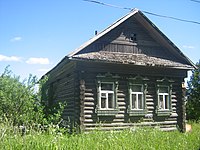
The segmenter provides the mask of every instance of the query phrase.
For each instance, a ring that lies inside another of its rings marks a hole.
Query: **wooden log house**
[[[182,88],[182,84],[187,76],[187,71],[195,68],[195,66],[167,37],[140,11],[135,9],[92,38],[66,57],[51,70],[46,74],[49,76],[48,87],[49,101],[55,103],[59,101],[65,101],[67,105],[63,114],[63,119],[72,127],[77,125],[82,131],[88,131],[97,128],[104,130],[115,130],[130,128],[147,125],[150,126],[157,126],[164,130],[174,130],[178,129],[185,131],[185,112],[184,93]]]

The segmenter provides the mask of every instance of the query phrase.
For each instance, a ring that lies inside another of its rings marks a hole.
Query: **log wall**
[[[67,61],[63,61],[57,69],[58,70],[53,70],[53,71],[49,73],[49,78],[48,83],[52,89],[53,95],[50,100],[51,101],[53,101],[53,103],[61,102],[65,102],[66,104],[66,106],[62,115],[64,120],[62,124],[63,126],[70,127],[70,131],[71,130],[80,124],[80,118],[79,120],[80,114],[80,108],[79,93],[79,89],[77,88],[75,88],[79,86],[79,76],[75,69],[76,67],[76,63]]]
[[[100,73],[113,73],[114,76],[117,73],[112,71],[114,70],[109,70],[109,65],[101,70],[101,65],[98,64],[99,72],[91,66],[87,64],[87,69],[83,67],[83,62],[81,66],[82,71],[81,83],[84,83],[84,90],[81,91],[82,97],[81,101],[82,103],[82,111],[81,126],[83,130],[87,131],[99,128],[103,130],[117,129],[122,129],[139,126],[145,126],[143,125],[152,126],[157,126],[164,130],[176,130],[178,126],[181,127],[183,121],[182,114],[183,114],[182,109],[182,91],[181,86],[183,79],[183,77],[177,75],[177,77],[173,77],[173,75],[163,73],[158,69],[159,75],[155,76],[150,73],[151,72],[146,72],[146,74],[140,74],[136,69],[132,68],[132,73],[126,74],[126,72],[123,72],[123,69],[118,67],[117,75],[121,77],[118,79],[119,85],[117,95],[118,104],[119,108],[119,113],[114,116],[98,116],[95,112],[96,107],[97,103],[97,93],[96,76]],[[149,79],[147,82],[148,87],[147,89],[148,93],[146,95],[147,115],[140,117],[134,116],[130,116],[127,112],[129,102],[128,85],[128,78],[131,76],[136,76],[140,75]],[[159,118],[155,112],[157,99],[156,88],[156,80],[167,77],[175,81],[172,84],[172,95],[171,99],[172,103],[172,112],[170,116],[160,117]],[[117,66],[111,66],[114,68]]]
[[[111,64],[100,63],[90,62],[72,62],[64,63],[61,70],[53,72],[52,71],[50,75],[49,85],[51,85],[53,89],[54,96],[53,97],[53,102],[65,101],[67,105],[63,114],[63,118],[65,121],[65,126],[69,126],[71,130],[75,127],[80,127],[81,130],[85,131],[89,131],[98,128],[104,130],[109,130],[114,129],[118,130],[140,126],[157,126],[164,130],[176,130],[178,125],[182,129],[184,126],[184,106],[181,86],[184,78],[186,76],[186,72],[183,70],[160,68],[152,68],[127,65]],[[110,73],[119,76],[118,83],[119,85],[117,93],[117,101],[119,108],[119,112],[114,116],[97,116],[95,111],[97,104],[97,86],[96,82],[97,80],[96,75]],[[147,109],[147,114],[144,116],[129,116],[127,111],[129,103],[128,84],[128,79],[139,75],[148,78],[147,85],[146,103]],[[172,103],[172,112],[170,116],[164,117],[158,117],[155,111],[156,107],[157,98],[156,89],[156,80],[165,78],[166,77],[174,81],[172,84],[172,95],[171,99]]]

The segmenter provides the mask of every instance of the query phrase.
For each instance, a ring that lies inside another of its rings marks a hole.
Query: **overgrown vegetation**
[[[27,80],[19,81],[21,80],[19,76],[15,76],[9,69],[10,68],[6,67],[4,72],[0,75],[0,121],[3,121],[8,120],[14,127],[15,125],[22,126],[30,126],[34,124],[51,124],[53,120],[58,122],[59,118],[60,120],[62,110],[64,109],[63,105],[59,104],[59,103],[51,107],[46,105],[45,103],[48,99],[47,100],[45,96],[42,97],[42,87],[45,87],[46,82],[49,78],[45,78],[42,80],[38,81],[36,77],[31,75],[29,77]],[[39,83],[39,91],[36,92],[35,88],[38,83]]]
[[[50,128],[45,132],[41,130],[30,130],[29,134],[22,136],[19,130],[14,133],[11,130],[8,125],[5,127],[0,124],[0,149],[4,150],[7,149],[13,149],[18,150],[25,149],[30,150],[28,149],[41,150],[45,149],[54,150],[99,150],[106,150],[111,149],[120,150],[124,149],[149,150],[194,150],[198,150],[200,147],[200,124],[196,123],[192,123],[193,128],[192,132],[186,133],[182,133],[178,131],[168,132],[164,132],[154,128],[139,128],[135,130],[126,130],[118,132],[112,131],[103,132],[101,131],[93,131],[89,133],[75,134],[70,135],[61,130],[60,131],[58,126]]]
[[[70,149],[84,150],[93,149],[114,149],[118,150],[125,149],[148,149],[152,150],[159,149],[167,150],[170,149],[189,149],[191,150],[200,149],[200,123],[196,122],[192,123],[192,131],[188,133],[182,133],[178,131],[168,132],[164,132],[154,128],[139,128],[132,130],[126,130],[118,132],[112,131],[102,132],[97,130],[92,132],[79,134],[75,133],[69,134],[65,128],[60,128],[59,123],[64,105],[59,103],[55,105],[47,100],[53,98],[51,94],[52,91],[45,90],[47,85],[48,78],[46,77],[38,82],[36,77],[30,75],[28,79],[21,82],[19,77],[14,75],[7,67],[4,72],[0,76],[0,150],[9,149],[17,149],[15,150],[28,149]],[[199,69],[195,69],[189,83],[189,98],[187,106],[187,114],[192,119],[196,120],[200,118],[200,105],[200,92],[200,76]],[[39,91],[35,92],[35,85],[39,82]],[[198,68],[200,65],[198,62]]]
[[[192,75],[189,82],[188,83],[188,93],[187,110],[187,118],[191,120],[200,120],[200,61],[196,64],[197,68],[192,71]]]

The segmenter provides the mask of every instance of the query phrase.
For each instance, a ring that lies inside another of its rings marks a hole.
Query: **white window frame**
[[[111,110],[115,109],[116,105],[115,107],[116,103],[115,105],[116,101],[115,103],[116,100],[115,99],[114,93],[115,94],[114,90],[115,84],[114,86],[114,82],[101,82],[99,88],[100,95],[99,96],[99,109],[102,110]],[[112,90],[101,90],[102,84],[112,84]],[[107,107],[104,108],[101,107],[102,93],[106,94],[106,101],[105,106]],[[109,107],[109,102],[108,95],[111,94],[112,94],[112,97],[113,101],[112,102],[114,107],[113,108],[109,108],[108,105]]]
[[[170,98],[169,94],[170,96],[169,91],[169,86],[159,86],[158,91],[158,101],[159,109],[162,110],[169,110],[170,108],[169,109],[170,105]],[[168,93],[167,91],[167,93],[162,93],[160,92],[160,88],[167,88]],[[161,104],[160,100],[160,96],[162,96],[163,100],[162,98],[163,101],[162,102],[163,107],[160,106],[160,102]],[[166,104],[165,106],[166,102],[167,101],[168,106],[167,107],[169,108],[166,108]],[[167,100],[165,98],[166,95],[168,97]]]
[[[157,86],[156,84],[157,92],[157,104],[155,112],[156,112],[157,116],[163,117],[170,116],[173,110],[172,109],[172,83],[175,81],[171,80],[167,79],[168,78],[164,78],[160,80],[157,80]],[[163,97],[163,107],[160,107],[160,97],[158,96],[162,95]],[[161,93],[160,90],[163,87],[167,87],[168,91],[167,89],[167,94],[166,91]],[[166,101],[165,97],[166,95],[168,96],[167,103],[168,107],[167,105],[168,108],[167,109],[165,105]]]
[[[129,98],[129,104],[127,110],[127,114],[128,112],[129,116],[141,117],[146,115],[147,113],[146,101],[147,87],[147,82],[149,79],[145,77],[141,77],[139,74],[138,76],[129,78],[128,82]],[[132,98],[133,94],[136,94],[137,104],[136,108],[133,108],[132,102]],[[134,85],[136,86],[137,85],[141,86],[141,91],[139,92],[132,91],[132,89],[134,86]],[[139,105],[138,97],[141,93],[142,95],[142,108],[137,107],[139,106],[138,103]]]
[[[119,112],[117,96],[118,90],[118,79],[121,78],[117,75],[113,75],[109,72],[105,74],[104,75],[100,74],[97,75],[97,81],[96,79],[97,87],[97,102],[95,110],[95,114],[96,113],[98,117],[105,116],[114,116],[118,114]],[[112,84],[112,90],[102,90],[102,84]],[[104,93],[106,98],[106,107],[104,108],[103,109],[101,105],[102,99],[102,93]],[[113,103],[112,107],[114,108],[109,108],[109,94],[112,94],[113,96]]]
[[[129,89],[130,91],[130,106],[131,110],[144,110],[145,109],[144,104],[144,88],[143,84],[131,84]],[[141,92],[136,92],[132,91],[132,87],[135,86],[139,86],[137,85],[141,86]],[[142,103],[142,108],[139,108],[139,102],[138,104],[139,99],[138,101],[138,95],[142,95],[142,101],[141,99]],[[132,99],[133,101],[132,96],[135,95],[136,95],[136,108],[133,108],[133,104]]]

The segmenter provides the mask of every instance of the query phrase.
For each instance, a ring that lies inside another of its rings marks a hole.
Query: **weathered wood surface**
[[[137,126],[159,126],[164,130],[171,130],[175,129],[177,125],[181,127],[183,119],[182,109],[183,105],[182,100],[182,90],[180,86],[182,82],[182,80],[186,75],[184,70],[175,71],[170,69],[146,69],[138,67],[110,65],[98,64],[98,70],[94,63],[86,63],[81,62],[76,64],[72,63],[67,64],[63,66],[62,74],[54,72],[53,74],[56,79],[52,78],[49,82],[51,81],[53,85],[54,89],[54,102],[65,101],[67,105],[63,114],[63,118],[68,121],[68,125],[72,128],[77,124],[81,129],[87,131],[92,130],[99,127],[103,130],[118,129],[123,129],[132,127]],[[97,93],[96,77],[99,73],[103,74],[108,72],[112,71],[113,74],[117,74],[120,78],[118,79],[119,85],[117,96],[119,109],[119,113],[115,116],[106,117],[104,116],[98,116],[95,112],[96,107],[97,103]],[[140,75],[149,79],[147,82],[148,88],[148,92],[146,96],[147,115],[142,117],[137,117],[129,116],[127,110],[129,102],[128,93],[128,78],[136,76]],[[156,80],[164,78],[167,77],[174,80],[173,86],[172,97],[172,112],[171,116],[167,117],[160,117],[156,116],[155,111],[156,106],[155,106],[157,98],[156,97]],[[177,75],[174,77],[172,76]]]
[[[160,126],[161,129],[166,130],[175,130],[181,119],[180,116],[180,110],[178,110],[181,104],[181,92],[180,85],[183,79],[179,78],[172,78],[174,81],[173,85],[172,100],[172,114],[168,117],[158,117],[155,113],[155,104],[157,99],[156,96],[156,80],[162,78],[166,75],[154,77],[152,76],[146,76],[149,80],[147,82],[148,88],[148,92],[146,96],[146,103],[148,112],[146,116],[140,117],[134,117],[130,116],[127,112],[128,104],[128,82],[127,78],[131,75],[138,75],[133,73],[131,74],[117,74],[120,76],[119,83],[119,87],[117,95],[118,101],[118,105],[120,110],[118,114],[115,116],[106,117],[102,116],[97,116],[95,110],[97,103],[97,98],[96,91],[97,93],[96,83],[96,79],[97,73],[91,72],[87,72],[84,77],[85,89],[83,107],[83,112],[84,116],[82,121],[84,130],[92,130],[99,127],[103,130],[118,129],[130,128],[131,127],[141,125],[141,126],[145,125],[150,126]],[[148,117],[152,115],[154,117]]]
[[[148,66],[150,67],[144,66],[138,66],[123,64],[104,63],[85,61],[78,61],[76,67],[77,70],[84,70],[86,75],[88,71],[89,72],[100,73],[111,72],[117,74],[123,74],[130,75],[134,74],[138,75],[138,74],[142,75],[151,76],[156,76],[175,77],[179,77],[183,78],[187,77],[187,71],[183,69],[177,69],[162,67],[154,67]]]
[[[63,61],[57,69],[50,72],[49,77],[48,84],[52,86],[53,86],[53,94],[52,99],[54,103],[61,102],[65,102],[66,104],[66,106],[62,116],[65,121],[65,126],[70,126],[71,130],[77,123],[80,123],[80,118],[79,120],[80,115],[80,111],[79,92],[78,94],[79,90],[77,87],[79,86],[78,80],[79,81],[78,75],[75,70],[76,63],[67,61],[65,61],[65,64]]]
[[[153,27],[150,26],[153,24],[147,24],[148,28],[143,25],[147,22],[137,20],[137,17],[133,16],[109,32],[109,34],[106,34],[77,53],[72,58],[94,60],[117,63],[134,64],[138,65],[153,66],[167,66],[174,67],[191,68],[191,64],[187,62],[180,52],[177,47],[175,47],[173,43],[169,44],[169,40],[163,39],[164,35],[161,33],[155,32]],[[131,37],[134,33],[135,39],[131,41]],[[150,33],[151,30],[154,34]],[[160,38],[156,37],[159,36]]]
[[[79,53],[78,54],[91,52],[102,51],[118,52],[129,53],[144,53],[148,52],[150,54],[162,54],[164,57],[163,53],[164,54],[166,50],[166,48],[162,47],[162,45],[155,40],[151,36],[145,28],[141,26],[141,24],[133,17],[121,24],[116,28],[96,41],[95,40],[94,44],[90,45],[83,50]],[[145,48],[139,50],[138,46],[142,46],[148,48],[152,47],[151,51],[145,51]],[[135,41],[131,40],[131,36],[132,34],[136,34],[136,39]],[[154,52],[153,53],[154,49],[160,49],[160,53],[156,53],[159,51]]]

